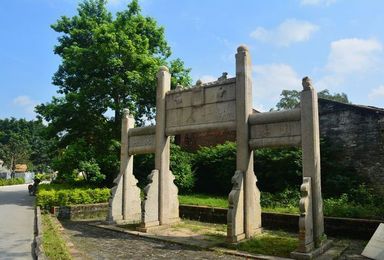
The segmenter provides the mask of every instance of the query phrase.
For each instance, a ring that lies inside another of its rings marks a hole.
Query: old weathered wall
[[[338,150],[336,161],[345,166],[350,166],[360,175],[369,179],[372,184],[377,184],[384,185],[384,110],[376,108],[346,104],[322,99],[319,99],[320,129],[320,134],[322,138],[329,142],[332,148]]]

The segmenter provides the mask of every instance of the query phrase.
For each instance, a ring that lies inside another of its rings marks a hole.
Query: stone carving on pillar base
[[[179,214],[178,190],[177,186],[174,183],[175,177],[172,173],[171,171],[167,171],[169,175],[167,179],[169,180],[168,185],[168,198],[166,208],[167,206],[166,219],[161,223],[159,224],[163,225],[167,225],[179,222],[180,221]]]
[[[127,172],[123,177],[126,187],[123,187],[123,194],[124,198],[123,207],[123,222],[128,224],[129,223],[140,223],[141,217],[141,206],[140,189],[137,185],[138,181],[135,177],[132,172]],[[130,156],[129,160],[129,164],[133,164],[133,156]]]
[[[159,202],[158,198],[159,190],[159,171],[155,169],[151,173],[148,177],[150,183],[145,187],[144,191],[145,197],[142,203],[142,212],[141,225],[138,230],[143,232],[147,232],[149,228],[159,226]]]
[[[251,207],[246,209],[245,210],[249,212],[248,225],[248,229],[249,227],[248,233],[245,229],[246,237],[247,239],[259,234],[262,232],[261,215],[260,193],[260,191],[257,186],[257,180],[255,175],[253,171],[252,170],[248,172],[249,176],[246,177],[250,179],[249,184],[253,184],[247,186],[246,189],[252,189],[250,193],[251,197],[245,199],[251,199],[251,204],[250,202]]]
[[[233,186],[228,198],[229,206],[227,216],[227,238],[228,242],[236,242],[241,240],[245,238],[244,227],[244,188],[243,179],[244,181],[243,171],[237,170],[232,178],[232,182]]]
[[[299,246],[297,250],[298,252],[302,252],[306,253],[311,251],[314,249],[313,230],[313,222],[312,205],[311,182],[311,177],[303,177],[303,183],[300,188],[301,194],[301,198],[299,204],[300,211],[299,224]]]
[[[123,220],[123,181],[122,174],[120,174],[114,179],[114,184],[117,184],[111,189],[112,195],[112,196],[109,200],[109,212],[107,221],[110,223],[117,223]]]

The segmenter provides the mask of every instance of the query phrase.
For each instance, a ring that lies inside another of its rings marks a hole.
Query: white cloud
[[[383,48],[380,42],[376,40],[372,39],[364,40],[366,39],[349,38],[351,39],[342,39],[331,43],[331,51],[328,58],[328,62],[325,68],[330,72],[343,75],[357,72],[361,73],[366,71],[371,68],[375,65],[377,61],[376,56],[377,53],[381,52]]]
[[[34,109],[38,102],[33,100],[29,97],[24,95],[20,96],[17,96],[17,97],[13,99],[13,104],[16,106],[20,107],[28,114],[34,114]]]
[[[301,5],[314,5],[312,6],[319,5],[323,5],[328,6],[336,2],[338,0],[302,0],[300,1]]]
[[[33,101],[27,96],[19,96],[17,97],[13,100],[13,102],[14,104],[20,106],[27,106],[33,104]]]
[[[254,70],[255,74],[253,82],[254,107],[263,108],[271,108],[275,106],[279,100],[279,96],[284,89],[293,90],[291,89],[301,90],[301,80],[295,71],[292,67],[286,64],[267,64],[265,65],[255,65]]]
[[[204,83],[213,82],[211,81],[216,81],[218,77],[215,77],[211,75],[204,75],[200,77],[200,80]]]
[[[384,85],[382,85],[376,88],[372,89],[368,96],[371,100],[372,99],[384,98]]]
[[[287,47],[293,43],[302,42],[309,40],[312,34],[317,31],[319,27],[311,23],[306,21],[302,21],[295,19],[287,19],[278,26],[277,28],[268,30],[263,27],[257,27],[255,31],[251,32],[250,36],[255,39],[260,41],[274,44],[278,46],[282,46]]]

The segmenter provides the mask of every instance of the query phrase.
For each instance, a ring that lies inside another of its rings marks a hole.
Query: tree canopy
[[[13,118],[9,119],[0,120],[0,159],[4,160],[5,165],[13,171],[16,164],[28,164],[28,169],[40,171],[45,170],[50,162],[50,154],[49,150],[54,142],[55,141],[44,138],[46,128],[41,121],[27,121],[23,119],[18,119]]]
[[[70,160],[65,150],[74,152],[73,147],[84,149],[84,154],[79,157],[87,161],[96,160],[100,165],[102,171],[107,171],[112,176],[117,173],[118,147],[116,140],[120,140],[121,117],[123,109],[128,108],[135,118],[138,125],[142,124],[147,120],[151,120],[155,116],[156,75],[158,68],[163,65],[167,65],[173,77],[172,82],[172,88],[179,84],[188,85],[192,82],[189,73],[190,69],[184,68],[184,64],[180,59],[170,60],[171,51],[166,41],[163,27],[159,26],[153,18],[142,16],[138,0],[133,0],[126,9],[113,15],[106,9],[106,0],[86,0],[78,5],[78,13],[72,17],[63,16],[51,27],[60,34],[57,44],[54,48],[54,53],[62,57],[62,62],[53,77],[53,84],[58,86],[59,97],[54,97],[50,103],[38,105],[36,109],[39,115],[49,123],[49,131],[51,135],[60,137],[60,147],[64,150],[58,153]],[[78,167],[71,162],[72,168]],[[70,156],[77,157],[76,153]],[[66,171],[71,170],[66,167]]]
[[[276,106],[277,110],[283,110],[295,108],[300,102],[300,91],[294,90],[283,90],[280,95],[281,98],[279,102],[278,102]],[[344,93],[337,93],[331,94],[328,89],[326,89],[319,92],[318,93],[318,97],[321,98],[335,101],[345,103],[350,103],[346,94]]]

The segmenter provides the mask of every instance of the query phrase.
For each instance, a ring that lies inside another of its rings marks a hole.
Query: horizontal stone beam
[[[155,146],[147,145],[149,146],[143,146],[133,147],[129,148],[129,152],[128,150],[129,155],[145,154],[154,153],[155,153]]]
[[[227,121],[229,122],[211,123],[194,125],[180,126],[170,127],[166,128],[166,135],[169,136],[186,133],[201,132],[217,130],[227,130],[229,131],[236,130],[236,122],[234,121]]]
[[[129,129],[128,136],[131,137],[135,136],[150,135],[154,135],[156,130],[156,126],[145,126],[147,127],[143,127],[133,128]]]
[[[301,111],[300,107],[295,109],[286,111],[277,111],[273,112],[257,113],[251,114],[249,118],[249,125],[264,124],[294,121],[300,121],[301,119]]]
[[[301,144],[301,136],[287,136],[283,137],[274,137],[270,138],[252,139],[249,140],[249,145],[251,149],[263,148],[272,147],[299,147]]]

